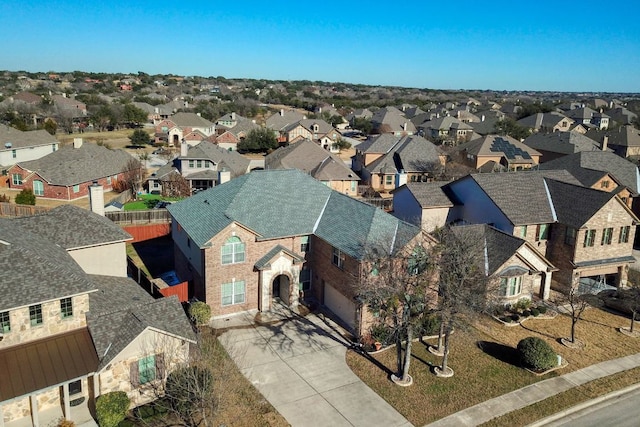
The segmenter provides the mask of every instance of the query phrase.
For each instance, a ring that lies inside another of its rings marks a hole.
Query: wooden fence
[[[169,212],[165,209],[151,209],[153,210],[135,211],[105,212],[105,216],[116,224],[124,225],[122,224],[138,224],[161,223],[166,223],[172,221]]]
[[[30,216],[47,212],[51,209],[48,207],[28,205],[15,204],[3,202],[0,202],[0,217],[17,217]]]

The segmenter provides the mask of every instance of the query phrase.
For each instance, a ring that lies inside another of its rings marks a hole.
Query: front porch
[[[72,420],[76,427],[99,427],[91,414],[88,407],[87,399],[85,399],[83,403],[79,405],[70,407],[69,417],[67,419]],[[64,416],[62,407],[55,406],[44,410],[39,411],[37,415],[38,425],[43,426],[56,426],[59,422],[65,418]],[[31,417],[27,416],[5,423],[4,422],[4,427],[35,427]]]

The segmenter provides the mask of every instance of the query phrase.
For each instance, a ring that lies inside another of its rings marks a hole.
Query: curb
[[[608,400],[630,392],[640,388],[640,383],[638,383],[627,387],[587,401],[574,406],[528,425],[526,427],[541,427],[567,416],[580,411],[591,406],[593,406]]]

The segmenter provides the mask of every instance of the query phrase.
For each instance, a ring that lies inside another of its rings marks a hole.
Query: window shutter
[[[140,385],[139,380],[139,363],[140,362],[136,361],[130,364],[130,379],[132,386],[137,388]]]
[[[159,379],[164,379],[165,369],[165,364],[164,355],[165,354],[161,353],[155,356],[156,370],[156,378]]]

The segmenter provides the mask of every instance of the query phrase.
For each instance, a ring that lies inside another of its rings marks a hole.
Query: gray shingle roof
[[[304,261],[304,258],[285,247],[279,244],[275,246],[255,263],[255,269],[261,270],[270,268],[270,264],[274,257],[280,253],[284,253],[292,257],[295,262],[299,262]]]
[[[615,197],[615,193],[596,190],[584,187],[552,180],[548,180],[547,183],[553,202],[557,217],[558,222],[576,228],[580,228],[610,200]]]
[[[200,116],[195,113],[179,112],[169,117],[169,119],[179,127],[194,127],[198,128],[206,127],[210,127],[214,126],[214,123]]]
[[[600,149],[600,144],[584,135],[574,131],[568,132],[555,132],[546,134],[542,133],[536,133],[526,138],[523,143],[528,146],[538,150],[562,154],[571,154],[583,151],[592,151]]]
[[[18,164],[25,169],[36,172],[49,183],[57,185],[68,186],[89,182],[102,178],[119,174],[134,157],[122,150],[111,150],[103,146],[85,142],[79,148],[75,148],[71,145],[64,146],[55,152],[36,160],[22,162]]]
[[[314,142],[309,140],[305,139],[285,147],[282,147],[269,154],[265,158],[265,169],[297,169],[310,174],[316,179],[322,181],[359,180],[359,178],[351,169],[347,167],[343,161],[333,154],[324,149]]]
[[[424,138],[416,135],[410,135],[412,136],[392,137],[397,142],[387,150],[385,154],[365,167],[371,173],[395,173],[401,170],[408,172],[420,172],[430,170],[433,164],[440,165],[440,157],[445,155],[440,148]],[[391,141],[389,138],[384,138],[384,142]]]
[[[443,188],[449,182],[438,182],[420,183],[412,182],[406,184],[406,188],[411,192],[416,200],[422,208],[431,207],[453,207],[454,204]]]
[[[525,244],[525,241],[512,235],[503,232],[495,228],[485,224],[479,224],[475,225],[465,225],[454,227],[453,230],[466,238],[472,238],[476,241],[484,241],[483,249],[485,249],[484,259],[487,266],[489,275],[497,273],[499,268],[513,256],[519,248]]]
[[[74,205],[62,205],[42,214],[18,218],[12,221],[24,228],[53,242],[66,250],[109,243],[131,240],[131,236],[120,227],[106,218]]]
[[[10,150],[18,148],[31,147],[45,145],[58,144],[57,139],[44,130],[26,131],[25,132],[0,124],[0,151]],[[10,147],[6,145],[10,143]]]
[[[0,219],[0,267],[4,278],[0,285],[0,311],[34,304],[78,294],[90,292],[95,288],[81,268],[63,248],[13,219]]]
[[[229,151],[224,149],[209,141],[203,141],[194,146],[190,146],[186,156],[181,156],[180,159],[203,159],[210,160],[219,165],[218,170],[225,168],[231,171],[233,177],[243,175],[248,171],[250,160],[244,157],[235,151]]]
[[[276,113],[272,115],[266,119],[265,126],[270,129],[278,131],[283,130],[287,126],[293,123],[296,123],[301,120],[306,119],[304,115],[295,111],[289,111],[281,111]]]
[[[420,230],[372,206],[336,192],[302,172],[295,170],[266,170],[253,172],[202,192],[168,207],[169,212],[199,247],[204,247],[208,241],[225,227],[235,221],[256,232],[259,238],[274,238],[288,236],[314,234],[353,257],[360,258],[364,245],[372,243],[372,239],[383,238],[390,244],[393,240],[402,241],[406,239],[405,234],[415,236]]]
[[[628,188],[631,192],[637,194],[640,190],[640,174],[636,165],[629,161],[611,152],[595,151],[585,151],[558,158],[540,165],[539,169],[544,170],[558,170],[562,169],[566,170],[579,180],[582,185],[590,187],[599,181],[604,175],[609,174],[623,186]]]

